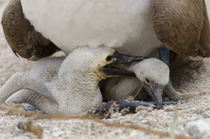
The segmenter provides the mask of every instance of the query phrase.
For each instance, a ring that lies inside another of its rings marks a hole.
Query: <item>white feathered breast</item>
[[[150,0],[21,0],[22,5],[24,14],[26,18],[30,20],[31,24],[34,25],[35,29],[43,34],[47,38],[48,38],[66,52],[68,53],[74,48],[81,45],[89,45],[95,47],[104,44],[110,47],[126,47],[124,48],[127,52],[127,47],[129,47],[128,53],[137,54],[146,53],[150,53],[151,50],[150,47],[158,46],[160,43],[157,39],[152,28],[152,26],[149,14],[150,14]],[[148,49],[142,50],[142,48],[150,48]]]

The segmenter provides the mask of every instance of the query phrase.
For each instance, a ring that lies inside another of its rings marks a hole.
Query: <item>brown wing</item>
[[[164,45],[168,48],[178,54],[185,57],[194,56],[192,57],[198,56],[205,57],[210,56],[210,27],[206,7],[204,0],[152,0],[152,18],[153,26],[157,36]]]
[[[35,31],[34,27],[31,25],[29,21],[24,18],[24,15],[22,9],[20,0],[11,0],[4,12],[2,16],[2,24],[5,37],[14,53],[19,55],[22,57],[32,60],[36,60],[40,58],[48,56],[59,50],[59,48],[52,43],[52,42],[45,38],[39,33]]]

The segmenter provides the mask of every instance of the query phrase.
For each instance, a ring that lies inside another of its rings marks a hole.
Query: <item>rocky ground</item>
[[[43,129],[43,138],[116,138],[164,138],[173,138],[173,134],[180,135],[185,135],[178,138],[186,138],[183,136],[202,138],[210,138],[210,59],[204,59],[202,64],[198,67],[195,67],[191,65],[185,67],[177,70],[173,76],[176,88],[184,89],[189,93],[197,93],[198,95],[186,101],[182,104],[167,106],[162,110],[154,110],[150,108],[146,108],[140,107],[137,113],[124,116],[117,113],[112,115],[110,119],[106,120],[95,120],[82,117],[66,117],[54,119],[49,117],[44,119],[36,118],[33,117],[38,114],[31,113],[29,114],[21,111],[3,107],[0,107],[0,138],[4,139],[13,138],[36,138],[37,136],[29,131],[40,133]],[[3,35],[2,28],[0,28],[0,86],[14,73],[18,71],[25,71],[29,70],[33,63],[15,56],[10,49]],[[30,124],[26,124],[26,128],[31,127],[25,131],[21,130],[17,127],[18,123],[32,121],[34,126],[30,126]],[[0,14],[2,14],[2,10],[7,2],[7,0],[0,0]],[[168,134],[164,133],[168,132]]]

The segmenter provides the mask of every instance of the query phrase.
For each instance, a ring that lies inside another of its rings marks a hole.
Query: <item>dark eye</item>
[[[151,84],[151,80],[146,77],[144,80],[146,84]]]
[[[106,59],[107,62],[111,62],[113,60],[113,56],[107,56]]]

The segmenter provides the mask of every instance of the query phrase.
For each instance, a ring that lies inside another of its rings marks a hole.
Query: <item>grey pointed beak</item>
[[[146,57],[138,56],[131,56],[124,54],[118,53],[120,52],[115,52],[113,56],[113,62],[110,64],[102,68],[103,72],[107,74],[108,75],[122,75],[131,76],[135,76],[135,73],[130,71],[124,70],[126,69],[122,69],[115,67],[115,66],[119,64],[129,64],[135,62],[139,62],[145,59],[146,59]]]
[[[162,101],[162,96],[164,88],[164,86],[153,83],[149,85],[143,83],[144,88],[146,89],[149,94],[150,95],[157,106],[158,109],[162,109],[163,108]]]
[[[134,62],[138,62],[142,61],[148,57],[136,56],[132,56],[124,54],[118,53],[120,52],[115,52],[113,56],[114,56],[114,60],[112,64],[129,64]]]
[[[120,75],[131,76],[135,77],[135,73],[133,72],[122,69],[112,66],[105,66],[107,67],[103,67],[102,69],[105,74],[110,75]]]

